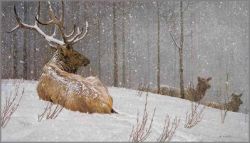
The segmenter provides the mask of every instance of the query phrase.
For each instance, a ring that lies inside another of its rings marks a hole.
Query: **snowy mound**
[[[136,125],[137,113],[139,112],[140,117],[142,116],[145,102],[146,93],[144,93],[140,96],[138,96],[138,91],[129,89],[110,87],[109,91],[112,97],[113,97],[114,107],[119,113],[110,115],[104,114],[87,114],[78,112],[74,112],[64,109],[62,111],[56,119],[43,120],[38,123],[38,114],[42,113],[47,103],[46,101],[39,100],[36,90],[37,81],[25,81],[21,83],[20,87],[24,87],[25,91],[19,107],[13,115],[6,127],[2,129],[2,141],[23,141],[21,142],[34,141],[129,141],[129,137],[133,126]],[[184,128],[186,112],[190,110],[191,104],[189,101],[177,98],[148,93],[148,108],[150,118],[155,107],[156,109],[154,119],[152,126],[152,131],[146,141],[156,141],[162,131],[165,118],[168,114],[172,120],[176,116],[180,119],[180,123],[171,141],[236,141],[240,142],[245,141],[249,141],[248,135],[249,131],[248,127],[248,114],[229,112],[228,111],[224,124],[221,123],[220,110],[207,107],[204,111],[202,121],[192,128]],[[5,100],[5,99],[14,89],[14,80],[3,80],[1,84],[2,106]]]

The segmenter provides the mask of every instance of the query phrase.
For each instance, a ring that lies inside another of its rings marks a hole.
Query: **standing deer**
[[[34,25],[25,24],[20,18],[17,13],[16,7],[14,5],[14,11],[16,20],[18,24],[9,32],[12,32],[20,28],[29,29],[37,32],[44,37],[50,46],[56,50],[51,60],[43,67],[43,71],[38,83],[37,88],[38,95],[42,100],[49,101],[53,103],[62,105],[64,107],[73,111],[78,111],[86,113],[117,113],[112,109],[113,103],[112,97],[109,94],[108,90],[97,77],[89,77],[85,78],[79,75],[75,74],[78,68],[82,66],[86,66],[90,63],[89,59],[73,49],[73,45],[77,42],[85,37],[87,33],[88,29],[88,22],[86,22],[86,26],[85,33],[83,27],[80,31],[80,29],[74,25],[73,31],[66,35],[64,24],[64,4],[62,0],[62,16],[59,18],[55,15],[52,9],[50,2],[48,2],[49,8],[49,14],[50,20],[47,22],[42,22],[39,20],[40,10],[40,1],[39,3]],[[47,35],[40,29],[38,24],[45,25],[54,25],[54,31],[52,35]],[[57,28],[58,28],[62,38],[62,40],[55,38]]]
[[[196,88],[192,87],[185,88],[184,91],[184,99],[190,100],[191,101],[195,101],[195,102],[199,101],[205,96],[206,90],[210,88],[211,86],[209,82],[212,78],[211,77],[207,78],[203,78],[198,76],[197,81],[198,79],[198,82]],[[170,96],[177,97],[181,98],[180,90],[179,88],[167,86],[166,85],[161,87],[160,88],[160,93],[161,95],[165,95]],[[146,89],[147,90],[154,93],[157,93],[157,89]],[[146,90],[145,89],[141,89],[144,90]]]

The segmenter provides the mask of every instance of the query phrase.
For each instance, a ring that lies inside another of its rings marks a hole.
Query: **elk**
[[[207,78],[203,78],[198,76],[197,78],[198,82],[196,88],[193,87],[189,87],[184,89],[184,99],[190,100],[191,101],[195,101],[195,102],[199,101],[205,96],[206,90],[210,88],[211,86],[209,82],[212,78],[212,77]],[[160,88],[160,93],[158,94],[170,96],[177,97],[181,98],[180,89],[175,87],[171,87],[166,85],[161,87]],[[157,89],[145,89],[153,93],[157,93]]]
[[[46,22],[39,21],[40,9],[40,3],[39,1],[37,12],[35,19],[35,24],[31,25],[24,23],[20,18],[17,13],[16,7],[14,5],[14,11],[16,20],[18,24],[9,32],[12,32],[21,28],[35,31],[42,35],[51,47],[56,50],[53,56],[47,64],[43,67],[43,71],[41,76],[38,81],[37,90],[39,98],[43,100],[52,102],[52,103],[61,105],[67,109],[74,111],[77,111],[85,113],[118,113],[112,108],[113,104],[113,100],[108,91],[107,87],[96,77],[92,76],[85,78],[81,76],[76,74],[78,68],[82,66],[86,66],[90,63],[89,59],[80,53],[73,49],[73,45],[85,37],[87,33],[88,29],[88,22],[86,21],[85,33],[84,28],[80,29],[74,25],[73,30],[67,35],[65,31],[64,20],[64,3],[62,0],[62,14],[60,18],[56,16],[53,10],[50,2],[48,2],[49,8],[49,16],[50,20]],[[39,24],[45,26],[50,25],[54,26],[54,31],[52,35],[48,35],[40,29]],[[55,37],[57,32],[56,29],[58,28],[62,39],[56,39]]]
[[[213,102],[205,103],[204,105],[214,108],[220,109],[221,110],[225,110],[234,112],[238,112],[239,108],[239,106],[243,103],[241,99],[240,99],[242,95],[242,93],[240,94],[232,93],[231,96],[231,100],[227,103],[219,103]]]

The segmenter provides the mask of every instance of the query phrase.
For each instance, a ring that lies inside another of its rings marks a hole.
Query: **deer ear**
[[[58,47],[57,49],[64,57],[66,53],[65,51],[65,48],[63,47]]]
[[[57,49],[58,51],[58,48],[54,46],[49,46],[52,51],[55,52]]]
[[[244,94],[242,93],[240,93],[239,96],[240,97]]]
[[[201,77],[199,75],[197,78],[198,81],[201,81]]]
[[[212,77],[210,77],[206,79],[208,80],[206,81],[210,81],[212,78]]]
[[[72,49],[72,46],[71,46],[67,44],[66,47],[68,49]]]

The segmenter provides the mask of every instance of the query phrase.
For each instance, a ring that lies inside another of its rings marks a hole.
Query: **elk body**
[[[197,78],[198,82],[196,88],[190,87],[184,89],[184,99],[186,99],[192,101],[199,101],[205,96],[206,90],[210,88],[212,86],[209,83],[209,82],[212,78],[211,77],[207,78],[203,78],[199,77]],[[158,94],[170,96],[182,98],[181,97],[180,89],[175,87],[166,86],[162,86],[161,88],[160,86],[160,93]],[[157,89],[149,89],[150,92],[157,93]]]
[[[243,103],[241,99],[240,99],[242,95],[242,93],[238,95],[239,94],[232,93],[231,98],[231,100],[227,103],[219,103],[213,102],[205,103],[204,105],[214,108],[216,108],[221,110],[225,110],[229,111],[238,112],[239,110],[240,105]]]
[[[39,2],[37,15],[36,16],[36,20],[34,25],[30,25],[23,23],[17,14],[15,6],[14,10],[16,18],[18,25],[9,32],[15,31],[16,29],[23,28],[32,30],[36,31],[44,37],[48,42],[50,46],[56,50],[51,60],[43,67],[43,71],[38,83],[37,89],[38,95],[42,100],[49,101],[53,103],[62,105],[64,107],[73,111],[78,111],[86,113],[111,113],[115,112],[112,107],[113,105],[113,101],[107,89],[97,77],[89,77],[85,78],[81,76],[76,74],[79,67],[83,66],[87,66],[90,62],[87,58],[72,48],[74,43],[84,38],[87,32],[88,27],[88,23],[86,21],[86,30],[80,29],[74,25],[73,31],[69,34],[65,34],[64,21],[64,4],[62,1],[62,15],[60,19],[56,17],[52,9],[50,2],[48,2],[49,6],[49,13],[50,21],[46,22],[42,22],[39,20],[40,8],[40,2]],[[47,25],[55,25],[54,32],[52,35],[47,35],[39,28],[38,24]],[[61,40],[54,38],[57,27],[60,33],[63,40]]]

